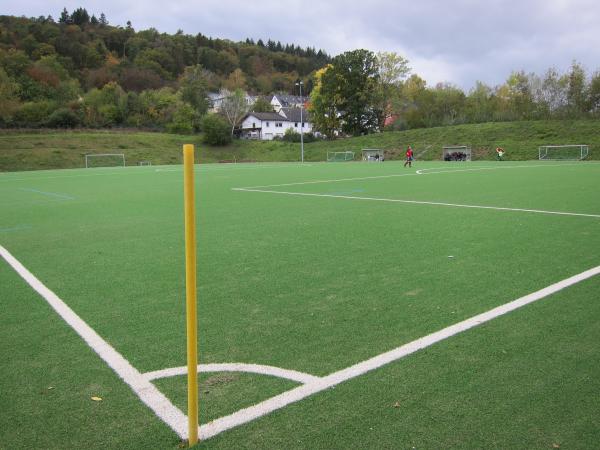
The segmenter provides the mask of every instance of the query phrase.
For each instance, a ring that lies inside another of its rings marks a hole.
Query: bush
[[[173,114],[171,122],[166,125],[167,131],[171,133],[184,134],[191,134],[198,129],[199,126],[197,118],[197,114],[191,106],[187,104],[179,104],[177,108]]]
[[[81,121],[79,116],[73,111],[67,108],[60,108],[51,113],[46,122],[46,126],[53,128],[73,128],[78,126]]]
[[[228,144],[232,141],[230,125],[223,118],[216,114],[206,114],[202,121],[202,127],[204,134],[204,142],[213,146],[223,146]]]
[[[314,142],[316,139],[315,135],[311,132],[304,133],[304,134],[301,138],[301,134],[296,131],[292,128],[288,128],[285,133],[282,141],[300,143],[302,139],[305,143]]]
[[[14,118],[14,122],[17,126],[26,127],[38,127],[44,125],[49,118],[53,111],[55,106],[52,102],[46,101],[41,101],[37,102],[29,102],[22,104],[20,108],[15,113]]]

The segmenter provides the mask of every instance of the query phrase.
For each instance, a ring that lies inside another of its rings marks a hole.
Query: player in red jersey
[[[409,144],[406,153],[406,160],[404,164],[404,168],[408,164],[409,167],[412,167],[413,155],[413,151],[410,145]]]

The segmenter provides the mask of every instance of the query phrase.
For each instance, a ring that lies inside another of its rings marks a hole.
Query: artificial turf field
[[[581,162],[417,163],[411,170],[396,162],[356,163],[202,165],[196,167],[198,245],[199,363],[250,363],[288,369],[322,378],[600,265],[600,164]],[[299,400],[252,422],[227,430],[199,444],[200,448],[596,448],[600,437],[600,276],[593,276],[529,305],[371,371]],[[180,165],[9,173],[0,174],[0,244],[141,373],[185,366],[185,326],[182,169]],[[177,448],[181,438],[140,401],[134,393],[5,261],[0,261],[2,364],[0,370],[0,448]],[[201,374],[200,419],[203,424],[299,386],[298,381],[252,373],[219,371]],[[186,376],[155,379],[154,384],[179,410],[186,412]]]

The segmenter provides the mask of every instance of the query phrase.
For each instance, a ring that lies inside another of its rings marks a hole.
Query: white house
[[[312,132],[312,125],[310,121],[310,117],[306,110],[302,110],[298,108],[281,107],[278,113],[274,112],[263,113],[257,112],[252,112],[246,115],[243,120],[239,129],[242,138],[250,139],[271,140],[277,137],[283,137],[287,129],[292,129],[298,133],[305,133]]]
[[[305,104],[308,98],[304,97],[281,94],[275,94],[272,98],[270,102],[275,112],[279,112],[283,108],[306,108]]]
[[[208,93],[207,97],[209,102],[209,112],[216,113],[220,110],[224,100],[232,94],[232,92],[226,89],[222,89],[218,92],[214,93],[215,92]],[[259,97],[250,95],[246,93],[245,96],[245,100],[248,107],[252,107]]]

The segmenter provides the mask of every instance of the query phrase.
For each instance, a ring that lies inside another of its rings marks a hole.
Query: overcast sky
[[[356,2],[349,0],[294,1],[278,0],[150,0],[126,2],[122,0],[91,0],[83,1],[59,0],[1,0],[0,14],[33,17],[50,14],[57,20],[64,6],[70,12],[81,6],[97,16],[104,12],[110,24],[124,26],[129,19],[137,31],[153,27],[162,32],[173,33],[181,29],[187,34],[201,34],[238,41],[248,38],[278,41],[320,48],[333,56],[348,50],[363,48],[374,51],[394,51],[408,59],[413,72],[426,79],[430,86],[443,81],[455,84],[467,91],[479,80],[491,86],[503,83],[513,70],[523,70],[541,75],[551,66],[565,72],[575,59],[590,73],[600,69],[600,0],[420,0],[365,0]]]

